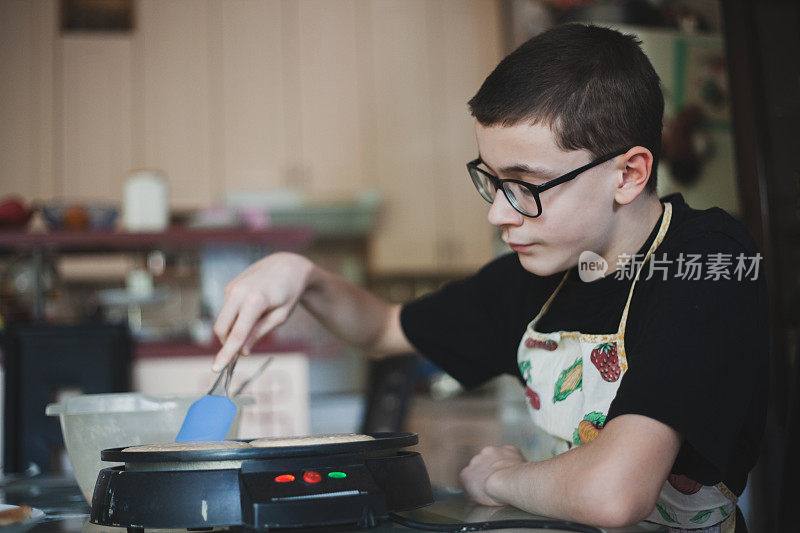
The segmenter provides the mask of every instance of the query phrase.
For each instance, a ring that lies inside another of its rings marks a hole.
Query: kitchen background
[[[3,470],[70,470],[57,421],[44,415],[44,404],[87,393],[135,391],[151,394],[198,394],[211,385],[212,325],[226,283],[255,260],[275,250],[295,250],[394,301],[405,301],[472,272],[505,249],[486,219],[487,206],[470,185],[464,164],[477,154],[467,102],[499,60],[527,38],[561,21],[590,21],[638,34],[663,83],[666,100],[664,155],[659,172],[660,194],[680,191],[694,208],[720,206],[749,225],[769,261],[772,294],[797,293],[796,252],[776,252],[786,231],[797,242],[796,190],[784,195],[791,173],[768,174],[759,164],[775,146],[758,147],[758,128],[777,128],[753,111],[778,100],[769,90],[749,91],[757,78],[743,69],[768,69],[767,51],[787,42],[756,41],[747,32],[772,15],[766,7],[743,23],[747,2],[681,1],[576,2],[549,0],[0,0],[0,269],[0,316],[5,329]],[[301,309],[236,369],[241,379],[258,370],[270,354],[275,358],[247,390],[256,402],[243,410],[240,436],[413,429],[421,434],[421,448],[434,482],[457,486],[459,469],[485,444],[517,443],[534,460],[547,444],[527,422],[523,394],[514,378],[503,378],[470,393],[413,354],[375,364],[330,336]],[[765,456],[741,504],[753,531],[767,530],[774,519],[788,422],[791,386],[777,384]],[[776,368],[794,368],[796,296],[774,303]],[[784,117],[796,112],[797,104],[782,107]],[[729,54],[746,53],[732,64]]]

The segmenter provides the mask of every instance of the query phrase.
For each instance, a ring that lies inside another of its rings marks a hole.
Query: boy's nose
[[[509,225],[519,226],[524,222],[524,218],[508,201],[502,190],[498,190],[492,203],[488,215],[488,219],[491,224],[498,227]]]

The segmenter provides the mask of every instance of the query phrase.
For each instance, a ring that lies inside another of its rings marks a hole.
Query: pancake
[[[122,452],[162,452],[185,451],[219,450],[249,448],[251,447],[247,442],[233,441],[196,441],[194,442],[178,442],[159,444],[142,445],[125,448]]]
[[[338,434],[318,435],[291,437],[283,437],[263,438],[250,441],[250,446],[260,448],[279,447],[302,446],[334,444],[370,441],[375,440],[373,436],[351,433],[349,434]]]

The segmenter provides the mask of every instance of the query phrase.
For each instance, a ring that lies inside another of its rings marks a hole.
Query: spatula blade
[[[206,395],[197,400],[190,406],[181,428],[174,442],[209,441],[217,441],[224,440],[234,420],[237,409],[235,404],[226,396]]]

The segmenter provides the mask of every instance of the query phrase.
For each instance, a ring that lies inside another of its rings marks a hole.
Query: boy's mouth
[[[523,252],[528,250],[533,247],[536,243],[524,244],[508,242],[507,243],[511,249],[517,252]]]

